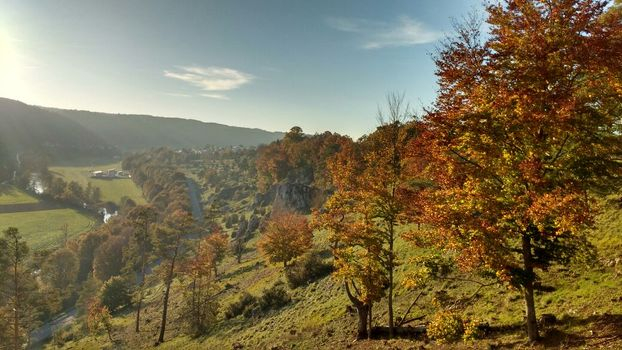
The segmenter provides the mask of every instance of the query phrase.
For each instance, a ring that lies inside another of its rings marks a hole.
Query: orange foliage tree
[[[218,277],[218,271],[217,267],[220,262],[224,259],[228,245],[228,236],[224,233],[223,233],[221,227],[215,226],[212,231],[208,236],[204,238],[201,245],[202,249],[206,250],[203,254],[209,254],[212,262],[212,266],[214,273],[214,277]]]
[[[186,327],[191,335],[196,336],[203,334],[208,331],[215,322],[218,313],[217,290],[217,286],[215,281],[216,269],[220,253],[215,252],[213,244],[214,240],[213,235],[221,236],[221,232],[214,232],[209,236],[202,239],[198,244],[195,256],[187,261],[184,265],[182,269],[184,277],[190,279],[184,293],[184,304],[182,308]],[[223,250],[226,246],[226,236],[225,238]],[[219,237],[215,242],[221,242]]]
[[[430,196],[425,218],[435,227],[434,236],[443,247],[459,253],[459,263],[462,268],[486,267],[495,271],[499,279],[523,290],[526,307],[528,337],[532,342],[538,338],[534,293],[537,269],[545,269],[553,263],[564,263],[586,248],[585,229],[593,225],[594,213],[590,189],[609,187],[619,179],[622,153],[621,132],[622,98],[622,22],[619,12],[604,16],[606,2],[591,0],[556,0],[546,1],[524,0],[505,0],[487,7],[490,36],[482,40],[477,21],[470,21],[459,27],[455,38],[448,38],[436,59],[440,90],[434,109],[426,116],[425,151],[434,158],[427,169],[438,187]]]
[[[262,253],[267,256],[269,261],[273,263],[282,263],[285,268],[289,262],[303,254],[312,247],[312,243],[313,233],[305,216],[289,212],[278,213],[273,214],[266,224],[258,243],[258,246]]]

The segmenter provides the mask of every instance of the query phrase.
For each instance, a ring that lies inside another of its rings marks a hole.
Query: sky
[[[334,131],[356,138],[375,129],[377,112],[388,92],[403,93],[415,110],[420,110],[433,102],[437,90],[433,55],[441,39],[452,32],[452,22],[482,8],[482,0],[411,0],[399,1],[335,0],[317,1],[271,0],[223,1],[106,0],[0,0],[0,96],[42,106],[116,113],[146,114],[193,119],[283,132],[298,125],[307,133]]]

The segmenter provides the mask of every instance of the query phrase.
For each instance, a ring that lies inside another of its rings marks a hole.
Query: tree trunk
[[[369,340],[370,338],[371,340],[373,329],[373,325],[372,318],[373,320],[372,309],[372,305],[369,305],[367,306],[368,310],[368,332],[367,336]]]
[[[389,230],[390,237],[389,242],[389,255],[388,259],[389,269],[389,282],[388,305],[388,312],[389,324],[388,322],[389,330],[389,338],[393,338],[394,334],[394,319],[393,300],[393,296],[394,264],[393,258],[394,244],[394,227],[391,223]]]
[[[142,303],[142,290],[140,290],[139,293],[139,299],[137,304],[137,308],[135,324],[135,332],[138,333],[140,332],[140,315]]]
[[[357,310],[358,320],[358,324],[357,339],[366,339],[369,335],[368,330],[370,307],[362,302],[353,295],[352,294],[348,282],[345,282],[344,284],[347,296]]]
[[[358,320],[358,326],[357,339],[366,339],[369,337],[368,326],[369,307],[361,303],[361,304],[355,306],[357,310]]]
[[[138,333],[140,332],[140,316],[143,298],[143,290],[145,282],[146,258],[146,252],[147,248],[145,246],[145,241],[149,235],[149,225],[150,224],[146,223],[144,228],[145,236],[141,242],[141,279],[139,287],[139,300],[138,300],[135,325],[135,332]]]
[[[135,325],[135,332],[138,333],[140,332],[140,316],[142,304],[143,296],[143,289],[145,281],[145,254],[143,251],[141,258],[141,279],[139,287],[139,297],[137,305]]]
[[[20,297],[18,279],[18,266],[17,251],[16,256],[14,264],[14,306],[13,310],[14,312],[14,335],[13,333],[14,349],[16,350],[21,348],[21,345],[19,341],[19,319],[20,301]],[[16,241],[16,248],[17,246],[17,239]]]
[[[165,293],[163,303],[163,310],[160,331],[158,340],[157,344],[164,343],[164,337],[166,325],[168,304],[171,285],[172,284],[175,261],[178,253],[179,245],[179,237],[177,242],[174,254],[172,258],[171,263],[168,274],[167,273],[166,286]]]
[[[524,287],[524,297],[526,308],[526,321],[528,337],[530,342],[534,342],[538,340],[539,336],[534,298],[533,278],[534,274],[531,248],[531,239],[527,235],[523,234],[522,239],[522,251],[524,267],[527,277]]]

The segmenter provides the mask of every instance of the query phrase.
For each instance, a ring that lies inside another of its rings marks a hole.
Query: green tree
[[[101,287],[99,293],[99,299],[102,305],[107,307],[112,313],[118,309],[131,304],[131,293],[129,284],[127,280],[120,276],[114,276],[105,282]]]
[[[46,259],[42,266],[41,273],[42,280],[53,288],[64,293],[72,290],[73,286],[76,281],[79,265],[78,259],[75,253],[71,250],[67,248],[60,248],[50,254]]]
[[[110,236],[96,251],[93,262],[93,275],[101,281],[106,281],[111,277],[120,275],[124,266],[123,259],[123,252],[128,243],[127,237],[122,235],[118,235],[114,236]]]
[[[0,295],[5,296],[0,302],[0,318],[9,322],[3,322],[2,329],[7,325],[7,333],[6,346],[11,349],[22,349],[27,341],[30,332],[36,324],[35,294],[37,286],[26,263],[29,253],[29,248],[19,233],[18,228],[10,227],[4,231],[4,236],[0,241],[0,254],[4,259],[4,278],[0,283]]]

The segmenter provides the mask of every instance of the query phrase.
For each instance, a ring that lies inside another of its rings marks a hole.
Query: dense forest
[[[124,157],[121,165],[144,195],[145,205],[127,199],[115,207],[118,215],[54,249],[30,250],[17,227],[3,228],[0,251],[0,345],[12,350],[37,345],[52,348],[145,348],[232,349],[347,348],[365,349],[454,348],[622,348],[621,216],[622,154],[622,13],[617,6],[591,0],[507,1],[487,5],[485,23],[474,15],[457,24],[454,35],[443,41],[434,57],[440,91],[432,107],[415,114],[402,93],[389,93],[379,110],[377,129],[358,139],[330,132],[309,135],[295,125],[279,139],[257,146],[216,145],[201,147],[178,145],[134,152]],[[35,148],[13,176],[16,187],[28,188],[31,173],[38,173],[46,187],[45,198],[88,210],[102,204],[100,190],[61,180],[49,171],[46,157],[37,158]],[[50,341],[35,343],[32,336],[62,312],[75,312],[75,322],[56,328]],[[0,157],[12,154],[0,142]],[[62,112],[75,118],[80,112]]]

